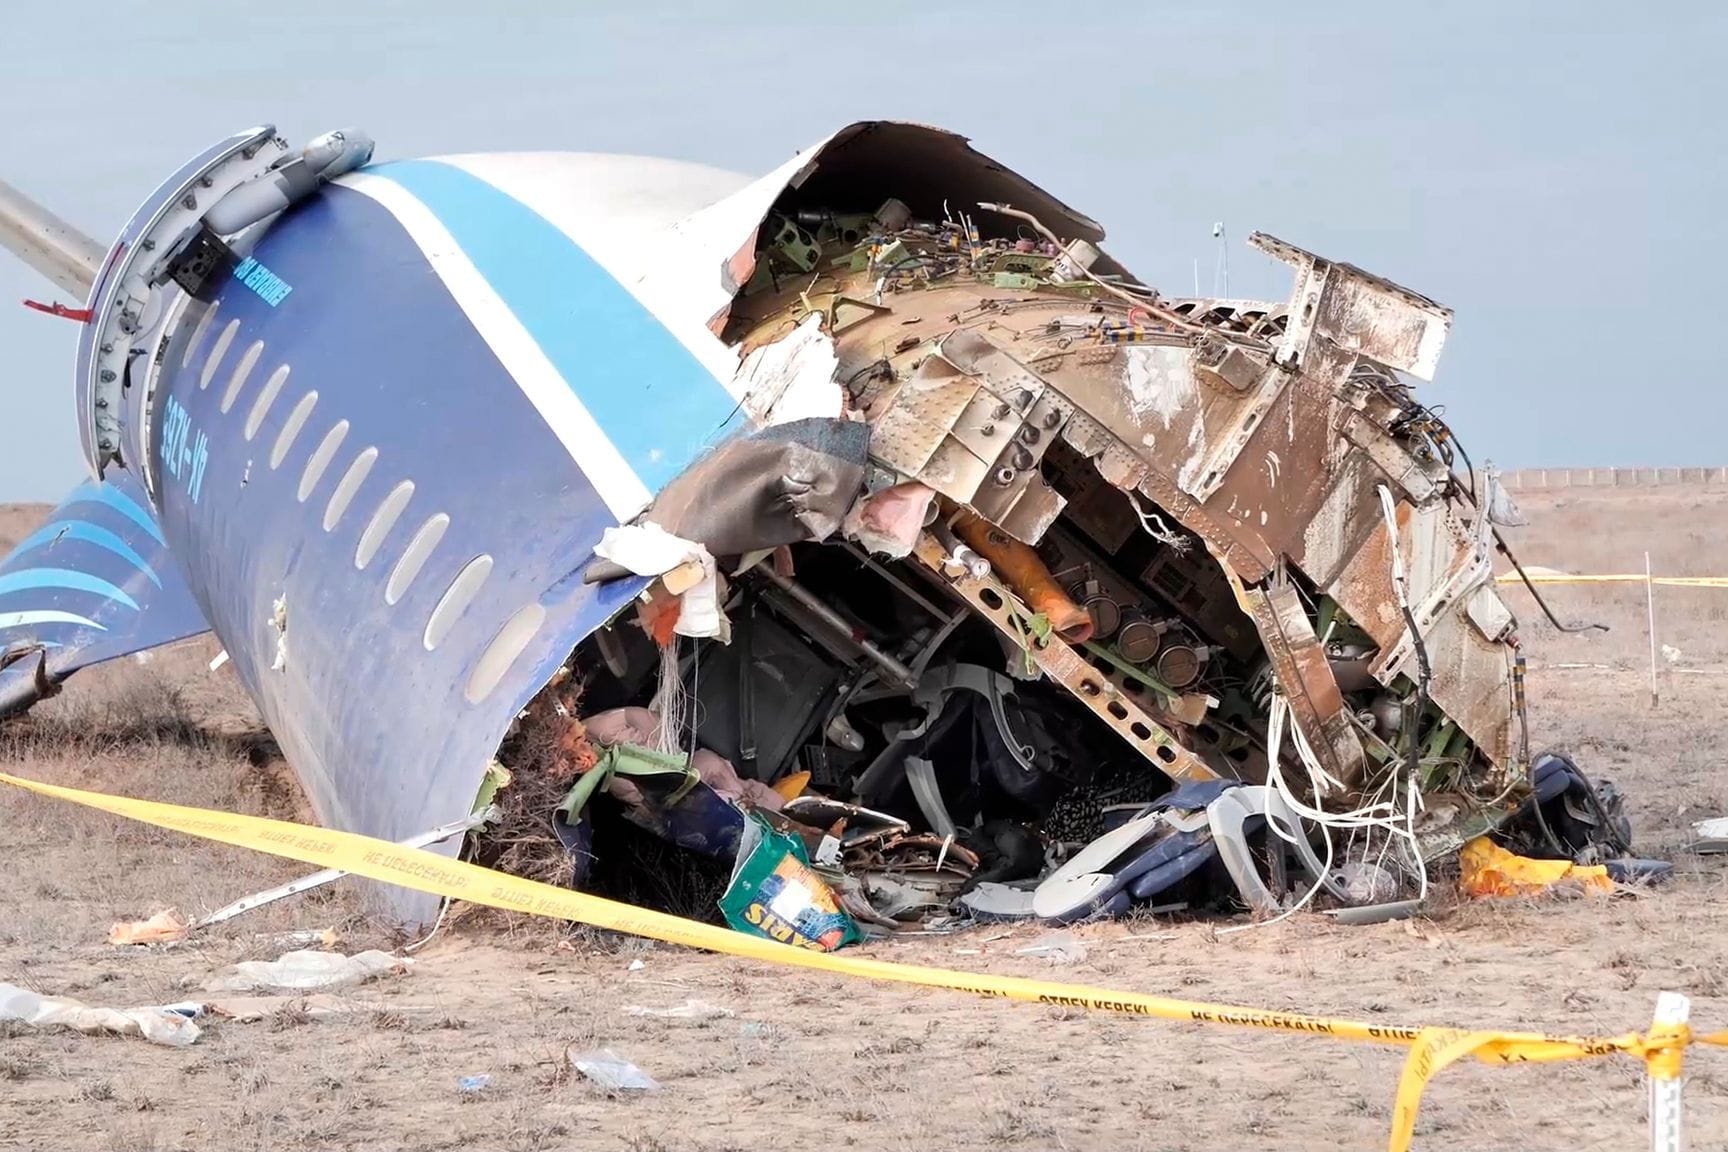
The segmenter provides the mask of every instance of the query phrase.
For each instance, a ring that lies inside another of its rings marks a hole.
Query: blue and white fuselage
[[[756,181],[705,167],[647,158],[576,154],[476,155],[383,164],[350,173],[229,239],[239,262],[203,300],[166,284],[141,318],[122,387],[98,382],[100,316],[115,275],[163,205],[257,132],[225,142],[187,166],[133,220],[94,287],[79,386],[86,451],[107,479],[84,487],[0,569],[0,647],[13,653],[0,690],[14,705],[80,666],[204,630],[217,635],[326,824],[397,840],[464,814],[508,724],[579,642],[631,601],[644,580],[585,585],[580,576],[605,528],[630,520],[707,446],[748,424],[735,354],[712,327],[736,289],[726,271],[786,182],[785,172]]]
[[[1279,741],[1212,721],[1229,684],[1276,682],[1320,770],[1341,781],[1381,772],[1388,740],[1448,752],[1492,805],[1506,799],[1527,742],[1516,676],[1516,621],[1493,587],[1490,520],[1452,474],[1444,430],[1397,377],[1431,378],[1452,313],[1396,284],[1258,233],[1250,241],[1297,272],[1291,302],[1164,301],[1096,247],[1103,229],[946,131],[870,121],[843,129],[758,179],[668,160],[570,153],[470,154],[372,165],[364,134],[332,132],[295,153],[267,127],[234,135],[188,161],[141,206],[105,253],[0,184],[0,241],[62,285],[85,288],[75,379],[80,436],[93,477],[0,564],[0,717],[27,705],[80,667],[208,630],[219,639],[325,824],[398,841],[466,817],[506,732],[574,652],[649,586],[593,565],[604,534],[652,509],[661,529],[686,512],[708,563],[836,536],[908,561],[974,613],[967,622],[878,571],[937,626],[906,625],[840,573],[829,587],[858,617],[881,615],[892,652],[785,574],[751,573],[737,603],[791,595],[785,619],[910,690],[937,651],[1019,645],[1075,716],[1092,715],[1159,775],[1187,780],[1269,772]],[[768,772],[830,735],[812,699]],[[756,768],[754,679],[753,663],[736,706],[739,759]],[[727,838],[693,817],[668,838],[723,853]],[[993,527],[963,544],[944,537],[965,509]],[[934,786],[913,792],[932,829],[949,824]],[[1131,666],[1154,661],[1168,691],[1149,697]],[[712,798],[733,830],[743,818],[704,783],[677,797]],[[1107,623],[1120,660],[1081,647]],[[1040,615],[1062,643],[1025,645]],[[1362,632],[1347,645],[1327,643],[1339,617]],[[428,905],[397,892],[395,906],[417,919]],[[996,218],[987,235],[969,218],[972,205]],[[982,573],[960,554],[995,549]],[[824,476],[835,499],[812,512]],[[708,583],[706,618],[725,620]],[[1137,554],[1142,529],[1162,551]]]

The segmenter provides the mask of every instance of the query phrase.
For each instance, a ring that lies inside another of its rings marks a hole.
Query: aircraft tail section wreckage
[[[1284,301],[1164,298],[1105,253],[1101,227],[946,131],[872,121],[844,128],[758,180],[670,160],[572,153],[478,154],[374,164],[363,133],[333,132],[296,151],[267,127],[236,135],[189,161],[146,202],[107,250],[0,185],[0,242],[80,298],[75,393],[89,480],[0,566],[0,714],[23,711],[78,668],[203,631],[215,632],[325,824],[399,841],[470,815],[540,743],[568,791],[550,819],[586,878],[608,866],[591,852],[594,822],[621,816],[690,850],[740,862],[733,884],[832,897],[769,904],[793,934],[825,946],[937,914],[1075,920],[1138,906],[1278,910],[1300,900],[1358,918],[1407,912],[1425,892],[1428,864],[1520,814],[1565,806],[1574,853],[1626,851],[1613,794],[1529,747],[1516,621],[1493,580],[1501,493],[1411,385],[1434,377],[1452,313],[1400,285],[1260,233],[1248,243],[1291,269]],[[805,886],[745,866],[778,844]],[[394,888],[384,894],[405,920],[429,919],[430,899]]]

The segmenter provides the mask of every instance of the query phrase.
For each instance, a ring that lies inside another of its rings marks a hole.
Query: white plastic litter
[[[604,1048],[578,1053],[569,1050],[567,1057],[572,1066],[591,1081],[605,1090],[614,1092],[631,1091],[654,1092],[661,1086],[638,1067],[610,1050]]]
[[[674,535],[650,521],[637,525],[607,527],[594,551],[596,555],[619,564],[637,575],[654,576],[662,574],[694,558],[703,550],[701,545]]]
[[[596,555],[612,561],[639,576],[662,576],[685,564],[694,564],[700,567],[700,578],[680,594],[680,614],[673,631],[680,635],[702,638],[720,637],[725,627],[720,609],[720,582],[714,559],[702,545],[676,536],[650,521],[637,525],[607,527],[594,551]]]
[[[190,1017],[201,1012],[200,1005],[183,1005],[117,1009],[93,1007],[71,998],[45,996],[8,984],[0,983],[0,1021],[16,1021],[39,1027],[66,1027],[85,1033],[110,1032],[125,1035],[138,1035],[154,1043],[178,1047],[190,1046],[200,1036],[200,1030]]]
[[[303,990],[358,984],[388,973],[407,970],[414,963],[411,959],[373,950],[347,956],[335,952],[303,950],[285,953],[275,961],[248,961],[237,964],[205,985],[208,991],[249,991],[273,989]]]
[[[702,1021],[732,1017],[735,1013],[730,1009],[697,999],[690,999],[681,1004],[666,1008],[653,1008],[633,1005],[625,1006],[624,1011],[629,1016],[663,1019]]]
[[[1502,526],[1515,527],[1528,525],[1529,521],[1517,506],[1502,483],[1500,470],[1490,461],[1486,461],[1484,470],[1487,495],[1487,505],[1489,518],[1492,523]]]

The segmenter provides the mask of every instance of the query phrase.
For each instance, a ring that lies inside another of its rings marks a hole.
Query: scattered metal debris
[[[1040,957],[1056,965],[1071,965],[1083,961],[1088,953],[1086,945],[1071,935],[1058,934],[1042,938],[1032,944],[1017,949],[1015,955]]]
[[[1695,823],[1692,827],[1692,842],[1689,847],[1691,851],[1701,854],[1713,854],[1728,853],[1728,817],[1705,820]]]

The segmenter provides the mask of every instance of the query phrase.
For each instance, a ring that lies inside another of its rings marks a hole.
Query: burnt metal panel
[[[1364,752],[1324,649],[1293,586],[1287,583],[1263,589],[1247,589],[1246,601],[1292,715],[1328,774],[1347,785],[1357,784],[1364,774]]]
[[[1310,335],[1316,332],[1342,349],[1425,380],[1431,380],[1452,321],[1452,311],[1400,285],[1345,263],[1331,262],[1277,238],[1256,231],[1247,239],[1250,245],[1296,268],[1301,288],[1292,309],[1287,348],[1298,354]]]
[[[1134,748],[1174,780],[1203,780],[1219,778],[1215,770],[1182,743],[1126,692],[1058,636],[1051,634],[1041,643],[1031,643],[1025,649],[1036,666],[1098,716]],[[1032,612],[1003,584],[990,576],[950,575],[943,569],[943,548],[929,533],[922,533],[912,555],[939,580],[951,587],[1007,637],[1017,643],[1024,643],[1020,622],[1031,619]]]

